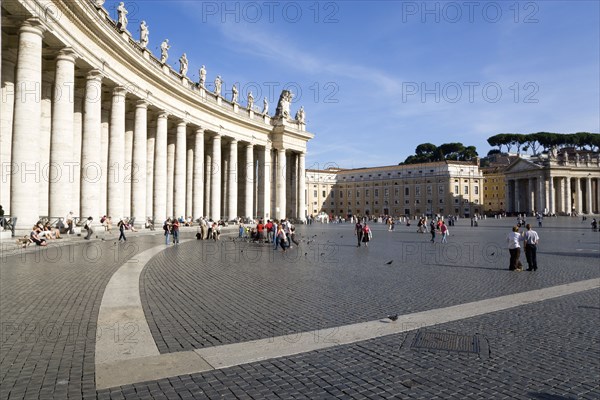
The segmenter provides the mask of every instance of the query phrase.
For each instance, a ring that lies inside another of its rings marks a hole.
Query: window
[[[390,189],[386,188],[384,190],[384,197],[388,197],[389,195],[389,190]]]
[[[375,197],[379,197],[379,189],[374,189],[374,195]]]
[[[415,196],[419,196],[421,195],[420,190],[420,186],[418,185],[416,186],[415,187]]]
[[[459,203],[459,199],[454,199],[455,204],[458,204]]]
[[[432,187],[431,185],[427,185],[427,195],[430,196],[432,195]]]
[[[326,197],[326,192],[324,189],[322,192],[322,197]]]
[[[405,196],[409,196],[409,188],[407,187],[405,187]]]
[[[331,198],[334,198],[334,191],[331,191]]]
[[[468,185],[465,185],[464,188],[464,195],[468,195],[469,193],[469,189]]]
[[[439,195],[444,195],[444,187],[443,185],[439,185],[438,187],[438,191]]]
[[[444,203],[444,199],[439,199],[439,203],[442,204]]]
[[[365,197],[368,197],[369,195],[369,189],[365,189]]]
[[[343,190],[340,190],[339,195],[340,198],[343,198]]]
[[[454,187],[454,194],[458,195],[459,193],[459,187],[460,186],[456,185]]]
[[[358,189],[356,192],[356,198],[360,198],[360,192]]]
[[[479,194],[478,186],[474,186],[474,194],[477,195]]]
[[[395,188],[394,192],[394,196],[397,197],[401,196],[400,195],[400,190],[399,188]]]
[[[408,205],[409,204],[409,200],[405,200],[405,204]]]
[[[317,191],[318,190],[314,190],[313,195],[313,197],[317,197],[318,196]]]

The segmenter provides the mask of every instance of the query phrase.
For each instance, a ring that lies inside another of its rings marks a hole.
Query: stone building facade
[[[526,213],[539,212],[562,215],[585,214],[600,214],[600,154],[588,152],[576,152],[572,150],[565,150],[558,154],[551,153],[536,157],[520,158],[514,162],[505,170],[507,211],[512,212]]]
[[[80,216],[134,217],[139,225],[149,216],[160,222],[170,216],[208,216],[216,219],[242,217],[304,217],[306,143],[314,136],[305,130],[304,117],[293,119],[288,114],[272,116],[253,107],[253,100],[246,106],[226,100],[223,94],[209,91],[203,82],[192,82],[187,76],[187,63],[178,73],[166,63],[165,53],[159,59],[146,48],[148,35],[138,41],[126,29],[126,19],[118,23],[110,18],[101,1],[79,0],[55,0],[49,1],[18,0],[2,3],[2,88],[0,154],[2,173],[0,201],[7,214],[18,217],[18,226],[26,230],[42,216],[61,217],[72,211]]]
[[[335,216],[360,215],[389,215],[396,216],[437,215],[457,215],[463,218],[483,213],[483,177],[477,162],[442,161],[429,163],[354,169],[336,169],[316,171],[308,170],[306,178],[308,209],[312,215],[322,212]]]

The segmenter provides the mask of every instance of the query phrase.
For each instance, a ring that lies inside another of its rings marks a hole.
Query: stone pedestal
[[[233,109],[234,113],[239,113],[239,105],[236,103],[233,104]]]
[[[217,96],[216,99],[216,101],[218,105],[222,105],[222,98],[219,96]]]
[[[170,73],[170,69],[168,65],[164,64],[162,66],[162,70],[165,74],[169,75]]]

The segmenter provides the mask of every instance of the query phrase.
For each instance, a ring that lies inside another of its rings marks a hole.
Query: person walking
[[[122,218],[119,222],[118,224],[119,232],[120,230],[119,243],[121,240],[125,241],[127,240],[125,236],[125,224]]]
[[[361,245],[363,234],[363,227],[360,221],[360,220],[357,219],[357,221],[355,225],[355,235],[357,238],[357,247],[360,247]]]
[[[172,226],[173,242],[175,245],[179,244],[179,233],[180,223],[176,218],[173,222]]]
[[[519,226],[514,226],[511,231],[507,236],[508,247],[510,255],[509,270],[514,271],[522,271],[522,265],[520,259],[520,252],[521,250],[520,241],[523,241],[523,236],[519,232]]]
[[[92,224],[93,218],[90,216],[89,216],[86,221],[84,225],[84,228],[87,232],[87,234],[85,238],[83,239],[87,240],[90,240],[90,238],[93,233]]]
[[[366,222],[364,223],[363,229],[362,242],[365,243],[365,246],[368,247],[368,243],[371,241],[372,237],[372,232],[370,228]]]
[[[524,236],[523,240],[525,243],[525,252],[526,258],[528,265],[527,271],[537,271],[537,245],[539,241],[539,236],[536,231],[532,230],[530,224],[527,224],[526,227],[527,231],[522,235]]]
[[[165,244],[168,245],[170,244],[170,236],[172,232],[172,229],[171,220],[169,217],[165,222],[163,226],[164,233],[165,237]]]
[[[442,221],[442,223],[440,229],[442,236],[441,244],[442,243],[447,243],[447,237],[449,233],[448,227],[446,226],[445,222]]]
[[[430,226],[431,240],[429,240],[433,243],[435,242],[436,226],[433,220],[433,218],[430,223]]]

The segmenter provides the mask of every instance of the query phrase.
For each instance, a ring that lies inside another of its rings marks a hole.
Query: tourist
[[[120,232],[119,241],[120,243],[122,239],[124,241],[126,241],[127,240],[125,236],[125,221],[124,223],[123,219],[120,219],[118,223],[118,227]]]
[[[74,214],[71,210],[67,215],[65,219],[66,223],[68,227],[67,230],[68,234],[74,234],[73,226],[74,224]]]
[[[286,246],[288,248],[286,235],[284,231],[283,224],[279,224],[276,234],[276,242],[274,250],[276,250],[279,245],[284,253],[286,250]]]
[[[40,237],[40,229],[36,226],[34,226],[33,229],[30,234],[30,238],[36,245],[41,246],[47,246],[47,242],[44,238]]]
[[[177,245],[179,242],[179,236],[180,222],[176,219],[175,219],[172,224],[173,244]]]
[[[366,222],[365,223],[363,227],[362,242],[365,243],[365,246],[368,247],[368,243],[371,241],[372,237],[372,232],[370,228]]]
[[[433,218],[430,222],[430,228],[431,240],[429,240],[433,243],[435,242],[436,226],[433,220]]]
[[[448,228],[444,222],[442,221],[440,229],[442,235],[442,239],[441,242],[443,243],[447,243],[447,236],[449,235],[449,231]]]
[[[361,245],[363,234],[363,227],[359,219],[358,221],[358,218],[354,228],[354,233],[357,238],[357,247],[360,247]]]
[[[536,231],[532,230],[530,224],[527,224],[526,227],[527,231],[522,235],[524,236],[523,240],[525,243],[525,252],[526,258],[528,265],[527,271],[537,271],[537,245],[539,241],[539,236]]]
[[[522,264],[520,260],[520,253],[521,247],[519,242],[524,240],[523,236],[519,232],[519,226],[514,226],[511,231],[507,236],[508,247],[510,255],[509,270],[514,271],[522,271]]]
[[[84,229],[87,230],[87,234],[85,238],[83,239],[87,240],[90,240],[90,238],[93,233],[92,224],[93,218],[90,216],[89,216],[84,225]]]
[[[172,232],[172,227],[171,220],[169,217],[165,222],[163,226],[164,233],[165,237],[165,244],[168,245],[170,244],[170,236]]]

